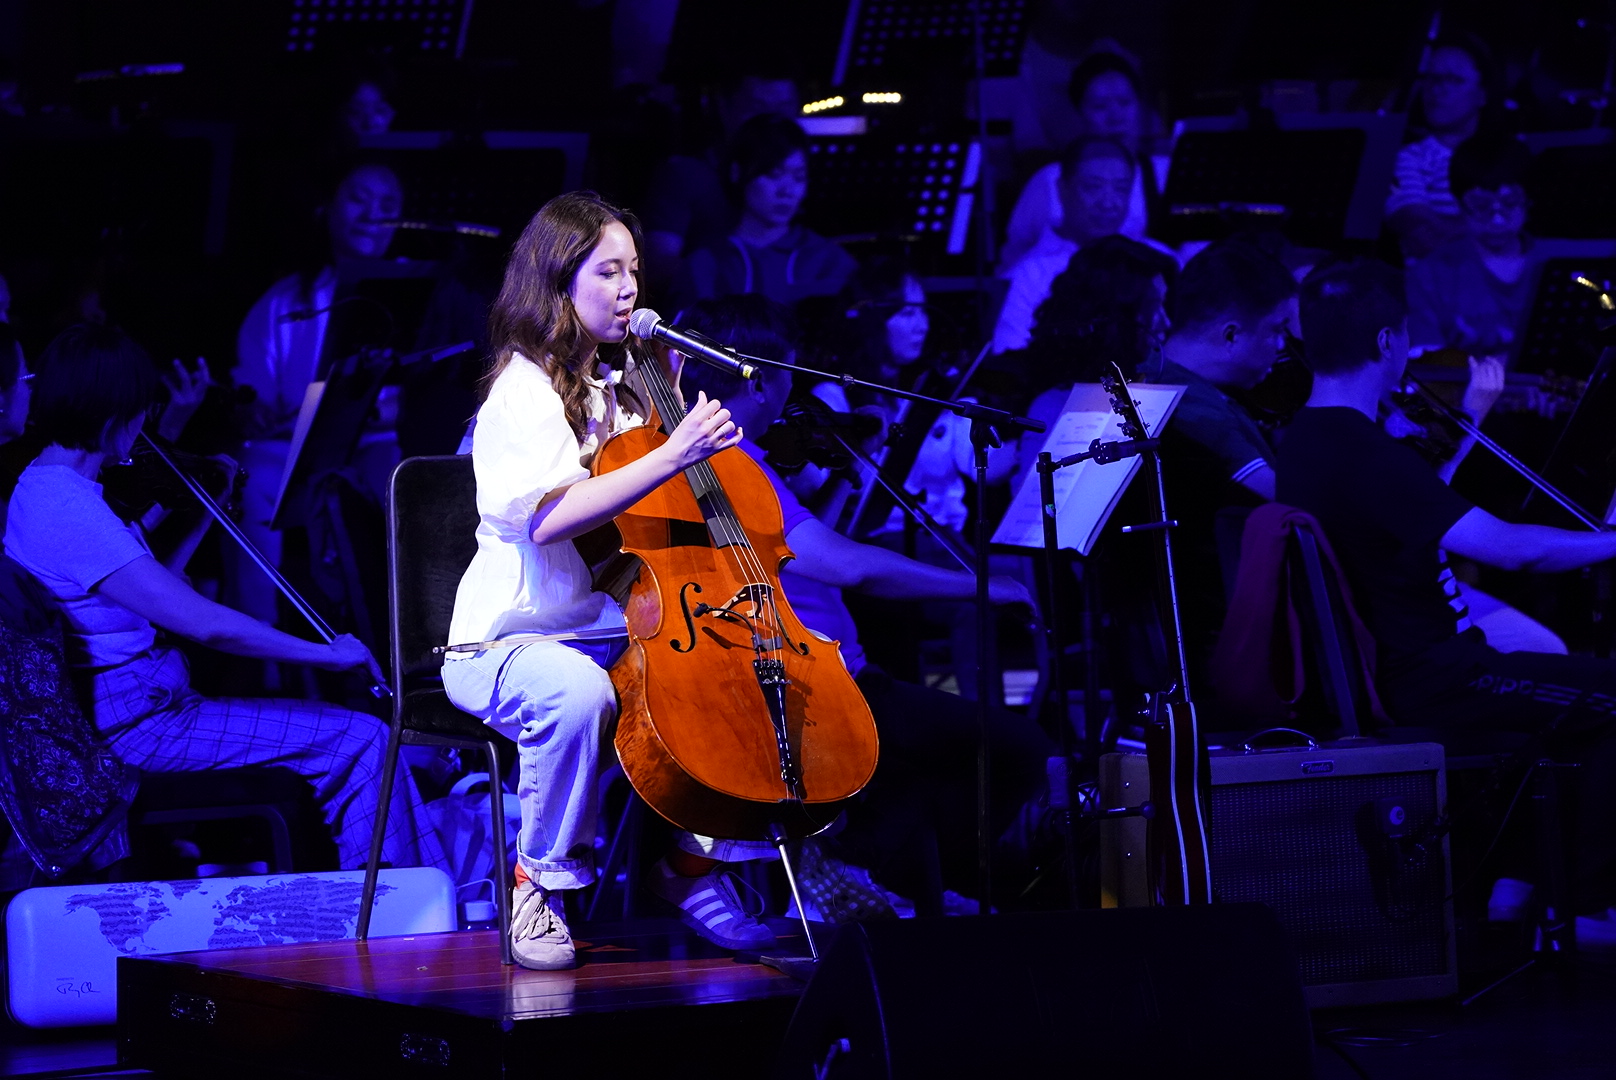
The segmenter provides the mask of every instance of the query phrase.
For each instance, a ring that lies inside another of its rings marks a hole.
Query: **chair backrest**
[[[1338,723],[1337,737],[1356,737],[1361,733],[1362,719],[1368,715],[1366,690],[1362,679],[1363,665],[1348,621],[1344,599],[1334,574],[1328,572],[1320,550],[1319,539],[1310,526],[1299,522],[1293,530],[1289,553],[1291,584],[1302,626],[1304,657],[1308,674],[1322,692],[1322,706]]]
[[[388,517],[389,591],[394,680],[401,684],[410,676],[438,670],[443,659],[431,650],[446,643],[458,585],[477,549],[475,534],[479,522],[474,471],[470,455],[407,458],[392,472]]]

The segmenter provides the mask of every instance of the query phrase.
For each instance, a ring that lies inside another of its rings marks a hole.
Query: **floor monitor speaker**
[[[840,930],[806,988],[792,1020],[775,1075],[780,1080],[852,1080],[957,1076],[1163,1077],[1238,1076],[1251,1080],[1313,1076],[1311,1027],[1296,963],[1274,914],[1260,904],[1230,904],[1188,908],[1152,908],[1018,914],[851,925]]]

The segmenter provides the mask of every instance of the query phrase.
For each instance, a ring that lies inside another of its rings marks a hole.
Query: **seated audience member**
[[[98,477],[104,462],[125,459],[140,435],[158,385],[157,373],[145,351],[118,329],[79,325],[60,334],[45,351],[32,405],[35,423],[50,444],[23,473],[11,498],[4,539],[5,553],[32,574],[63,609],[69,661],[81,679],[94,724],[124,762],[145,771],[186,772],[254,765],[284,765],[308,779],[335,840],[342,869],[362,868],[368,857],[387,727],[373,717],[317,702],[204,699],[191,689],[184,654],[158,641],[159,628],[234,655],[312,665],[334,671],[356,670],[379,680],[382,672],[363,644],[348,634],[322,645],[291,636],[195,593],[181,577],[206,524],[159,562],[136,527],[123,523],[103,501]],[[412,779],[400,766],[382,856],[395,867],[445,862]]]
[[[808,138],[796,121],[772,113],[754,117],[739,128],[729,148],[726,177],[739,220],[726,239],[692,254],[687,264],[696,296],[704,298],[757,292],[788,306],[806,297],[834,295],[844,287],[856,269],[856,261],[837,244],[794,222],[806,196],[808,181]]]
[[[1407,309],[1401,274],[1380,263],[1356,260],[1318,266],[1301,285],[1300,320],[1315,381],[1308,405],[1297,413],[1279,445],[1277,468],[1277,499],[1316,517],[1345,569],[1358,610],[1375,639],[1380,696],[1393,720],[1446,729],[1529,731],[1559,760],[1578,760],[1574,911],[1597,916],[1578,920],[1577,931],[1616,941],[1616,929],[1604,917],[1616,897],[1616,773],[1616,741],[1616,663],[1591,657],[1496,651],[1473,626],[1454,587],[1444,551],[1505,569],[1553,572],[1593,565],[1616,556],[1616,536],[1509,523],[1473,506],[1444,482],[1415,451],[1387,435],[1376,422],[1378,402],[1400,382],[1408,356]]]
[[[1403,147],[1398,154],[1392,187],[1385,205],[1386,220],[1410,260],[1422,258],[1443,244],[1464,234],[1465,228],[1456,197],[1449,187],[1449,162],[1454,148],[1477,132],[1489,101],[1491,59],[1484,45],[1468,36],[1441,39],[1434,47],[1420,85],[1420,102],[1428,135]]]
[[[1093,53],[1073,70],[1067,92],[1080,117],[1083,135],[1116,139],[1131,151],[1139,165],[1128,198],[1127,212],[1119,231],[1125,236],[1141,240],[1146,234],[1152,204],[1163,190],[1170,158],[1146,153],[1147,112],[1140,76],[1133,63],[1116,52],[1104,50]],[[1015,264],[1038,244],[1046,232],[1060,225],[1064,215],[1060,191],[1061,165],[1052,163],[1039,169],[1026,183],[1011,215],[999,264],[999,276],[1008,276]]]
[[[1449,169],[1452,191],[1461,208],[1464,233],[1440,246],[1410,267],[1407,280],[1411,353],[1457,348],[1473,356],[1496,356],[1510,360],[1522,336],[1542,264],[1525,229],[1528,203],[1525,183],[1532,164],[1531,153],[1523,142],[1509,135],[1484,133],[1469,138],[1454,150]]]
[[[833,531],[806,510],[748,437],[739,445],[762,465],[783,505],[785,539],[796,557],[780,578],[794,611],[809,629],[840,642],[843,659],[865,696],[876,719],[883,754],[875,777],[850,815],[848,828],[833,841],[820,841],[823,851],[869,869],[880,883],[900,893],[919,887],[917,848],[927,825],[936,829],[945,885],[966,894],[975,888],[975,779],[978,726],[976,706],[965,698],[895,680],[865,659],[857,631],[841,595],[844,588],[891,600],[969,600],[976,594],[973,574],[929,565],[874,545],[858,543]],[[991,730],[993,818],[996,837],[1038,789],[1054,746],[1032,719],[997,709]],[[685,314],[685,326],[756,356],[791,361],[796,356],[782,312],[761,297],[745,296],[702,302]],[[791,391],[791,374],[772,369],[754,384],[702,364],[687,364],[681,377],[685,397],[700,391],[723,403],[742,432],[762,432],[778,417]],[[826,877],[841,878],[840,892],[857,891],[860,875],[832,858],[821,871],[808,870],[812,890],[823,894]],[[1026,589],[1011,578],[993,577],[990,588],[995,603],[1030,602]],[[810,867],[821,864],[821,853],[811,853]],[[846,916],[826,911],[827,917],[842,922]]]
[[[682,262],[690,253],[723,242],[735,223],[722,171],[724,150],[744,123],[758,115],[776,115],[790,119],[800,114],[799,94],[794,80],[774,74],[752,73],[727,76],[703,96],[702,118],[710,128],[698,148],[672,156],[658,164],[650,176],[640,216],[644,224],[648,261],[659,284],[677,282]]]
[[[238,332],[236,382],[255,391],[254,415],[240,459],[248,474],[242,497],[242,527],[258,550],[273,564],[281,563],[282,537],[270,524],[289,454],[292,431],[310,382],[317,376],[338,282],[338,265],[348,260],[384,257],[396,227],[379,223],[398,219],[404,195],[397,176],[385,165],[367,164],[353,169],[341,180],[323,211],[327,246],[324,257],[302,271],[279,280],[254,303]],[[253,616],[270,624],[276,620],[277,598],[271,582],[242,559],[233,575],[236,604]],[[399,456],[396,439],[391,432],[367,433],[360,448],[365,474],[379,494]]]
[[[1008,270],[1009,288],[993,334],[992,351],[998,353],[1026,347],[1030,340],[1036,313],[1049,294],[1052,283],[1065,270],[1078,248],[1096,239],[1118,233],[1125,218],[1137,168],[1133,154],[1121,142],[1109,137],[1084,137],[1073,142],[1063,154],[1059,168],[1059,189],[1064,210],[1060,223],[1045,231],[1039,241]]]

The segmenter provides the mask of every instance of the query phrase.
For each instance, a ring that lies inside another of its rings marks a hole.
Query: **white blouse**
[[[476,533],[478,550],[458,587],[449,644],[491,640],[514,633],[546,633],[625,626],[623,615],[611,597],[593,590],[591,572],[570,539],[538,546],[531,539],[533,513],[549,493],[589,477],[589,462],[607,436],[644,424],[644,418],[621,407],[615,390],[623,375],[602,363],[591,380],[590,415],[585,439],[580,443],[566,421],[562,400],[539,366],[519,354],[511,357],[477,414],[471,442],[480,521]]]

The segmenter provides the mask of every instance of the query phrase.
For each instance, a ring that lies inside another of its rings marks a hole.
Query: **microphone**
[[[644,340],[661,340],[683,354],[697,359],[748,381],[756,379],[762,372],[759,367],[741,360],[730,350],[720,345],[703,340],[665,324],[658,313],[648,308],[640,308],[632,312],[629,322],[629,332]]]

